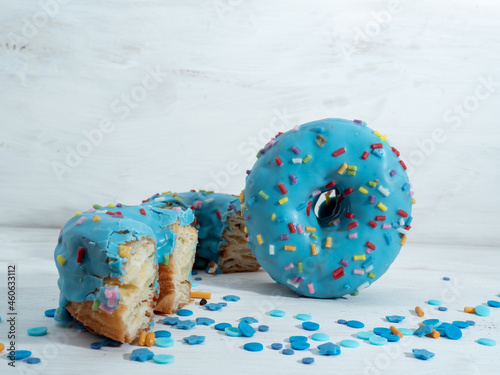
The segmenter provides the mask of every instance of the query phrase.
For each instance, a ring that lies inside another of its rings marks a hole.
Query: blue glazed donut
[[[286,285],[301,295],[320,298],[330,298],[353,294],[370,285],[386,272],[404,244],[412,221],[411,212],[414,201],[404,162],[399,159],[399,152],[388,143],[385,136],[367,127],[365,123],[358,120],[324,119],[299,126],[274,138],[259,153],[257,161],[248,175],[245,188],[240,198],[252,250],[260,264],[276,282]]]

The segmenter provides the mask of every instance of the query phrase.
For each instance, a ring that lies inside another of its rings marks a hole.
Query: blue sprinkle
[[[251,206],[255,203],[256,199],[256,197],[254,196],[252,197],[248,200],[247,204]]]
[[[297,314],[296,317],[296,319],[303,321],[308,321],[312,319],[312,316],[308,314]]]
[[[224,331],[226,328],[231,327],[231,324],[227,323],[219,323],[214,326],[215,329],[220,331]]]
[[[158,354],[160,355],[154,355],[153,360],[155,363],[160,364],[169,364],[174,362],[175,361],[175,357],[172,355],[162,354]]]
[[[400,337],[398,335],[390,334],[384,334],[380,336],[388,340],[388,342],[396,342],[400,340]]]
[[[323,344],[322,344],[317,347],[319,350],[319,354],[322,355],[332,356],[336,356],[341,354],[341,350],[339,345],[334,344],[330,342],[327,343]]]
[[[371,153],[378,158],[382,158],[383,157],[385,153],[383,149],[373,149]]]
[[[369,258],[365,261],[363,262],[361,266],[362,268],[366,268],[373,264],[374,260],[374,259],[375,258],[371,257]]]
[[[439,300],[435,299],[431,299],[430,301],[429,299],[427,303],[430,305],[436,306],[440,306],[443,305],[443,302]]]
[[[202,336],[192,335],[188,337],[184,337],[183,340],[190,345],[195,345],[200,344],[204,342],[206,337],[204,336]]]
[[[34,357],[30,358],[29,358],[24,361],[28,364],[37,364],[41,362],[40,358]]]
[[[193,311],[186,309],[181,309],[177,311],[177,315],[182,316],[189,316],[193,315]]]
[[[408,218],[405,223],[405,225],[411,225],[412,221],[413,221],[413,217],[412,216],[408,217]],[[449,278],[444,278],[445,280],[448,279],[449,281]]]
[[[141,349],[136,349],[132,351],[130,358],[132,361],[144,362],[154,357],[154,353],[152,352],[148,349],[144,348],[139,348]]]
[[[414,331],[414,335],[418,335],[416,336],[422,337],[427,334],[432,332],[432,327],[428,325],[422,324],[418,329]]]
[[[280,343],[273,343],[272,345],[271,343],[271,348],[275,350],[280,350],[282,348],[282,344]]]
[[[470,326],[474,326],[476,323],[474,321],[470,320],[466,320],[467,324],[468,322]]]
[[[171,337],[171,332],[163,330],[159,330],[155,332],[155,337],[158,338],[164,337],[167,338]]]
[[[222,307],[226,307],[227,305],[227,303],[225,302],[219,302],[219,303]]]
[[[487,338],[479,338],[477,342],[482,345],[489,346],[496,346],[496,344],[497,344],[495,340]]]
[[[498,301],[492,300],[488,300],[490,301],[487,301],[488,306],[496,308],[500,308],[500,302]]]
[[[300,211],[306,208],[307,207],[307,203],[301,203],[303,204],[299,204],[296,208],[297,211]]]
[[[162,337],[157,337],[155,340],[155,345],[159,347],[163,347],[166,348],[174,346],[175,342],[172,338]]]
[[[470,324],[464,321],[454,321],[451,323],[459,328],[464,329],[469,327],[470,325]]]
[[[406,317],[397,315],[394,315],[390,316],[386,316],[386,319],[390,322],[395,323],[399,323],[405,319],[405,318]]]
[[[443,277],[443,280],[448,281],[451,279],[448,277]],[[409,224],[408,223],[408,225],[409,225]]]
[[[410,189],[410,184],[408,183],[404,183],[402,186],[402,190],[405,191]]]
[[[255,342],[245,343],[244,348],[245,350],[253,352],[258,352],[263,350],[263,346],[261,343]]]
[[[223,297],[224,300],[232,302],[236,302],[240,300],[240,297],[235,295],[228,295]]]
[[[246,337],[251,337],[255,334],[256,330],[251,326],[247,323],[243,321],[239,321],[241,322],[238,324],[239,331],[240,330],[242,335]]]
[[[302,363],[307,364],[312,364],[314,362],[314,358],[310,357],[305,357],[302,359]]]
[[[236,327],[227,327],[225,330],[226,335],[233,337],[238,337],[242,336],[241,331]]]
[[[387,344],[388,340],[384,337],[383,337],[375,335],[373,337],[372,335],[369,339],[370,344],[377,346],[382,346],[386,344]]]
[[[440,324],[440,320],[438,319],[427,319],[422,322],[425,325],[429,325],[435,327],[439,325]]]
[[[90,343],[90,348],[96,350],[97,350],[102,348],[103,344],[103,343],[99,341],[97,342]]]
[[[321,127],[318,127],[314,130],[316,130],[316,133],[323,133],[325,129]]]
[[[440,311],[446,311],[449,309],[447,307],[439,306],[438,309]]]
[[[86,331],[85,325],[84,327],[81,323],[77,323],[76,328],[77,329],[81,331]]]
[[[258,328],[259,331],[262,332],[266,332],[270,329],[269,328],[267,325],[260,325]]]
[[[475,311],[476,315],[481,316],[489,316],[490,312],[490,309],[486,306],[484,305],[480,305],[475,307]]]
[[[380,336],[384,334],[390,334],[392,333],[391,329],[384,327],[377,327],[373,329],[373,333],[376,335]]]
[[[274,317],[284,317],[286,315],[285,311],[280,310],[276,309],[269,311],[269,314]]]
[[[193,275],[197,275],[198,273],[198,271],[196,270],[192,270],[191,274]]]
[[[310,345],[308,342],[300,341],[294,341],[296,342],[292,342],[291,345],[292,349],[299,350],[304,350],[309,349]]]
[[[282,354],[287,355],[292,355],[294,354],[294,350],[290,349],[283,349],[282,352]]]
[[[203,279],[200,277],[195,277],[194,280],[196,281],[200,281]]]
[[[168,325],[172,325],[173,326],[177,324],[181,320],[177,317],[167,317],[163,319],[164,324]]]
[[[290,342],[294,342],[301,341],[305,342],[309,340],[308,339],[306,336],[290,336],[289,339]]]
[[[355,328],[364,328],[365,325],[362,322],[354,320],[351,320],[346,323],[348,327]]]
[[[223,307],[225,307],[222,304],[218,303],[209,303],[203,306],[210,311],[214,311],[219,310]]]
[[[104,338],[100,339],[100,343],[101,342],[103,347],[119,347],[123,344],[121,342],[117,341],[107,338]]]
[[[240,321],[244,321],[249,324],[257,323],[260,322],[256,319],[252,317],[244,317],[240,319]]]
[[[336,322],[339,324],[347,324],[347,320],[341,319],[340,319]]]
[[[49,309],[44,312],[44,313],[46,317],[50,317],[50,318],[54,317],[56,309]]]
[[[389,233],[387,232],[384,233],[384,237],[385,239],[387,244],[390,245],[392,243],[392,239]]]
[[[435,354],[431,352],[424,349],[412,349],[412,351],[415,357],[419,359],[426,360],[427,360],[435,356]]]
[[[197,325],[196,324],[194,321],[190,320],[187,320],[183,321],[179,321],[176,326],[179,329],[187,330],[192,328]]]
[[[320,327],[321,326],[317,323],[309,321],[306,321],[302,323],[302,327],[306,330],[311,331],[315,331],[319,329]]]
[[[32,352],[31,351],[23,350],[16,350],[18,351],[13,351],[15,360],[22,360],[27,358],[31,356],[32,354]],[[9,354],[9,358],[11,356],[10,353],[12,353],[11,351]]]
[[[311,336],[311,338],[312,340],[317,341],[326,341],[330,340],[330,339],[329,335],[322,333],[316,333]]]
[[[215,323],[215,320],[208,318],[202,317],[198,317],[200,318],[196,318],[196,324],[199,325],[210,326],[210,325]]]
[[[456,326],[452,324],[447,323],[443,323],[444,333],[445,331],[446,337],[447,337],[452,340],[457,340],[461,338],[462,337],[462,333],[461,329]]]
[[[198,287],[199,285],[197,282],[193,281],[192,282],[192,288]]]
[[[27,330],[27,334],[30,336],[42,336],[47,334],[47,327],[34,327],[36,328],[31,328]]]

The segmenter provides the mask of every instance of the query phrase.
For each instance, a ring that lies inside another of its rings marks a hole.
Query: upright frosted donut
[[[276,282],[286,285],[301,295],[322,298],[330,298],[353,294],[370,285],[386,272],[404,244],[412,221],[411,210],[414,202],[404,162],[399,159],[399,152],[388,143],[385,136],[367,127],[365,123],[359,120],[325,119],[302,125],[275,137],[260,152],[257,161],[247,177],[246,186],[240,198],[252,249],[259,263]]]
[[[244,222],[239,207],[239,200],[237,196],[227,194],[202,191],[192,191],[179,193],[166,192],[153,198],[162,197],[169,199],[177,199],[181,201],[192,209],[196,218],[194,227],[198,230],[198,236],[199,240],[196,253],[196,259],[194,268],[201,268],[212,274],[252,271],[257,271],[260,267],[248,246],[247,240],[244,231]]]

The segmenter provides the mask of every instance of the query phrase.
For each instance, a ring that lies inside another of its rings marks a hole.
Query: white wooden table
[[[287,289],[275,284],[265,272],[212,276],[200,273],[202,280],[196,290],[212,292],[212,302],[222,301],[223,296],[233,294],[241,297],[240,302],[231,302],[220,311],[209,311],[195,303],[187,307],[195,312],[191,318],[210,317],[217,322],[236,324],[240,317],[252,316],[271,328],[267,333],[257,332],[253,338],[231,338],[211,327],[199,326],[187,331],[163,325],[161,316],[155,316],[156,328],[170,330],[176,344],[171,348],[151,347],[155,354],[174,354],[176,363],[168,365],[132,362],[128,358],[135,346],[126,344],[118,348],[89,349],[89,343],[99,340],[97,335],[64,327],[44,316],[44,310],[58,307],[57,271],[51,257],[58,233],[56,229],[29,229],[1,228],[0,233],[0,314],[4,320],[0,323],[0,342],[6,342],[7,329],[6,273],[8,264],[17,264],[17,336],[18,349],[30,350],[43,360],[41,364],[31,366],[17,362],[17,370],[23,373],[57,374],[122,373],[207,373],[233,372],[243,374],[293,374],[311,370],[315,373],[390,374],[497,374],[500,363],[500,346],[486,347],[475,342],[484,336],[500,341],[500,310],[493,309],[489,318],[463,313],[463,306],[476,306],[490,300],[499,300],[498,266],[500,255],[497,250],[489,247],[415,245],[409,242],[386,275],[372,286],[355,297],[333,300],[299,298]],[[420,320],[412,310],[418,305],[424,308],[427,318],[434,317],[443,321],[474,320],[477,325],[463,330],[462,340],[405,337],[399,342],[377,347],[364,342],[356,349],[343,348],[340,357],[320,356],[316,347],[321,343],[310,340],[311,349],[288,356],[269,348],[271,343],[278,342],[289,348],[287,337],[294,335],[311,336],[311,332],[304,331],[294,316],[299,313],[311,314],[314,321],[322,325],[319,331],[328,334],[334,344],[343,339],[355,339],[357,330],[335,323],[339,319],[363,321],[366,330],[388,325],[385,315],[403,315],[407,318],[396,326],[416,329]],[[424,348],[435,353],[435,357],[427,361],[418,360],[411,353],[412,348]],[[26,334],[27,328],[46,325],[50,332],[44,337],[31,337]],[[206,336],[205,343],[195,346],[185,344],[182,338],[193,334]],[[254,353],[243,350],[243,344],[252,341],[263,343],[264,351]],[[425,302],[430,299],[441,299],[449,311],[441,312]],[[6,365],[5,352],[0,355],[0,373],[16,373]],[[271,317],[268,313],[272,308],[286,311],[285,318]],[[308,367],[299,361],[308,355],[316,360]],[[451,277],[451,281],[442,281],[443,276]]]

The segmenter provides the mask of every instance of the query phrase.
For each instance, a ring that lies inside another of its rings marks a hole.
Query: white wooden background
[[[494,245],[498,243],[499,180],[500,18],[500,4],[494,0],[350,1],[328,0],[299,1],[213,0],[205,2],[151,0],[145,1],[0,0],[0,225],[59,227],[78,209],[84,209],[95,203],[121,202],[132,204],[158,191],[208,188],[237,193],[244,186],[244,170],[252,166],[257,149],[274,133],[308,121],[328,117],[360,118],[390,137],[410,167],[417,201],[412,242]],[[96,132],[103,123],[107,127],[90,147],[84,132]]]

